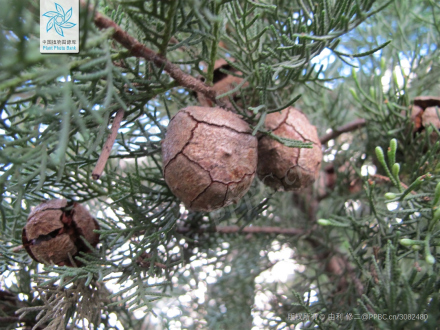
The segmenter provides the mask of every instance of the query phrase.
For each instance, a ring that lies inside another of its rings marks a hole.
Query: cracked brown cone
[[[410,112],[410,119],[413,124],[413,133],[423,133],[426,129],[432,125],[435,129],[440,130],[440,97],[430,96],[419,96],[414,98],[414,104],[410,106],[409,110]],[[438,139],[438,132],[433,131],[430,136],[431,143],[434,144]],[[406,116],[406,112],[403,109],[402,115]]]
[[[257,138],[253,135],[249,125],[235,114],[219,108],[215,108],[191,106],[181,110],[171,119],[167,133],[162,145],[162,154],[165,179],[173,194],[179,198],[189,210],[208,212],[230,205],[239,201],[248,190],[254,177],[257,164]]]
[[[22,239],[23,245],[30,256],[38,262],[50,264],[73,266],[71,259],[83,252],[89,252],[89,249],[79,236],[83,236],[93,247],[99,242],[99,235],[92,231],[100,228],[96,221],[82,205],[75,202],[70,204],[64,199],[55,199],[44,202],[33,209],[28,218],[27,223],[22,232]],[[75,261],[76,265],[80,266],[81,262]]]
[[[286,138],[304,141],[313,143],[313,148],[309,149],[303,148],[291,148],[284,145],[267,136],[260,137],[258,147],[258,162],[257,175],[263,183],[277,190],[289,191],[306,187],[312,184],[315,180],[318,174],[322,159],[321,145],[317,133],[315,126],[311,125],[306,116],[299,110],[292,107],[288,107],[282,111],[268,114],[265,121],[265,127],[276,135]]]

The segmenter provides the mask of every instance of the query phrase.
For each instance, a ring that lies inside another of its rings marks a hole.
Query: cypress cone
[[[45,202],[35,207],[29,215],[27,222],[22,232],[22,239],[23,245],[28,253],[35,261],[48,264],[54,264],[62,266],[73,266],[72,259],[81,252],[89,252],[89,249],[79,236],[83,236],[93,247],[99,242],[99,235],[93,232],[94,229],[100,229],[98,223],[82,205],[75,202],[70,204],[64,199],[53,199]],[[77,266],[82,263],[74,261]]]
[[[208,212],[238,202],[248,190],[254,177],[257,164],[257,138],[251,134],[252,132],[248,124],[235,114],[219,108],[191,106],[179,111],[170,122],[166,136],[162,144],[162,152],[164,176],[166,182],[174,195],[180,199],[189,210]]]
[[[306,187],[312,184],[315,180],[319,171],[322,159],[321,145],[315,126],[311,125],[306,116],[299,110],[293,107],[289,107],[279,112],[271,113],[267,115],[265,122],[265,127],[276,135],[286,138],[304,141],[313,143],[312,149],[300,148],[294,148],[288,147],[273,139],[268,136],[261,136],[259,140],[258,149],[258,165],[257,172],[258,176],[263,183],[277,190],[289,191]]]

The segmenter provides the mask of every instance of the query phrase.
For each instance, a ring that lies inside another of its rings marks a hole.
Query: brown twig
[[[166,57],[162,56],[145,46],[125,31],[113,21],[98,12],[95,12],[94,22],[97,27],[102,29],[113,28],[114,32],[111,37],[131,52],[131,54],[137,57],[141,57],[152,63],[159,68],[161,68],[181,86],[185,87],[197,92],[201,93],[221,107],[226,108],[230,108],[230,105],[225,101],[220,99],[216,99],[216,92],[211,88],[198,79],[190,75],[185,73],[176,65],[167,60]],[[81,0],[81,6],[88,7],[85,1]]]
[[[101,176],[108,159],[114,143],[122,120],[124,116],[125,111],[123,109],[119,109],[117,112],[112,124],[111,131],[103,147],[102,151],[95,167],[92,173],[92,178],[97,181]]]
[[[24,250],[24,246],[22,245],[20,245],[15,247],[11,250],[16,253],[22,251],[20,250]]]
[[[145,268],[149,268],[151,264],[152,263],[148,260],[151,259],[151,255],[149,253],[143,252],[138,258],[136,262],[142,267]],[[157,262],[154,262],[154,265],[159,268],[165,269],[168,268],[165,264]]]
[[[360,128],[366,125],[366,120],[364,119],[357,119],[345,125],[344,125],[337,128],[333,131],[321,137],[320,136],[320,140],[321,144],[324,144],[333,139],[334,139],[343,133],[349,132]]]

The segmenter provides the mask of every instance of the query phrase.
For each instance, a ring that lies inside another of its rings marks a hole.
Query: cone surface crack
[[[194,116],[190,114],[185,111],[185,113],[189,115],[197,124],[202,123],[207,125],[221,128],[225,128],[232,131],[236,133],[248,135],[252,134],[247,132],[242,132],[235,129],[229,126],[224,125],[220,125],[204,121],[197,120]],[[191,137],[192,139],[192,136]]]
[[[208,173],[209,176],[211,181],[197,196],[190,201],[190,207],[191,207],[194,201],[198,198],[212,185],[213,181],[210,173],[196,162],[191,159],[185,154],[183,152],[179,152],[179,154],[180,154],[188,160],[199,167],[199,168]],[[171,163],[172,161],[176,161],[177,154],[175,158],[174,156],[173,159],[169,161],[167,165]],[[166,168],[165,169],[166,171]]]
[[[58,235],[59,231],[63,228],[59,229],[57,229],[49,233],[50,234],[42,235],[39,236],[35,239],[31,240],[31,242],[33,245],[37,245],[41,243],[41,242],[48,241],[54,238]]]
[[[212,182],[215,182],[227,185],[228,186],[235,183],[239,183],[243,181],[246,176],[251,176],[255,174],[255,171],[251,173],[247,173],[242,176],[239,180],[235,181],[224,182],[212,179],[211,175],[210,175]]]
[[[234,180],[225,182],[218,180],[212,178],[211,172],[196,161],[192,159],[186,154],[182,152],[180,153],[193,163],[198,165],[201,168],[207,172],[211,180],[211,184],[215,182],[223,184],[228,185],[235,183],[239,183],[243,181],[243,179],[247,176],[254,175],[256,171],[252,171],[254,172],[244,174],[241,178],[235,181]]]
[[[191,134],[187,141],[180,151],[175,154],[167,163],[164,167],[166,169],[167,166],[181,154],[183,154],[183,152],[185,149],[190,143],[194,135],[194,131],[195,131],[199,124],[200,123],[196,121],[196,125],[191,129]],[[189,159],[188,156],[187,158]],[[191,158],[190,160],[192,161]]]
[[[301,158],[301,152],[303,148],[299,148],[298,152],[298,156],[296,160],[296,164],[292,165],[289,169],[288,171],[289,173],[293,168],[298,167],[307,172],[312,173],[310,170],[305,168],[300,165],[299,166],[299,161]]]
[[[253,176],[255,173],[255,171],[251,173],[245,174],[243,175],[241,179],[237,181],[233,181],[226,183],[216,180],[212,179],[211,174],[207,171],[210,177],[211,181],[211,182],[207,187],[203,189],[203,191],[196,196],[190,203],[190,208],[196,200],[200,197],[211,187],[213,183],[218,183],[226,186],[227,188],[225,192],[225,195],[222,202],[222,205],[225,205],[230,185],[240,183],[248,176]]]
[[[287,125],[293,128],[295,132],[299,135],[300,135],[304,142],[306,142],[307,141],[312,143],[316,145],[317,143],[312,140],[308,139],[309,138],[304,137],[304,135],[297,130],[296,127],[286,122],[286,126]]]
[[[222,203],[222,205],[225,205],[227,201],[227,198],[229,190],[229,185],[227,185],[224,197]]]
[[[282,126],[282,125],[286,123],[289,115],[289,112],[286,112],[284,119],[281,121],[279,125],[272,130],[272,132],[276,130]]]
[[[297,164],[295,165],[294,165],[289,168],[289,171],[294,168],[297,167],[298,167],[303,170],[310,173],[314,173],[309,169],[305,168],[302,166]]]
[[[182,152],[178,152],[180,153],[178,154],[183,156],[191,162],[195,164],[204,171],[207,172],[212,182],[212,180],[211,175],[208,170],[204,169],[200,164],[190,158],[185,154]],[[175,160],[175,158],[174,156],[172,160]],[[172,161],[170,159],[170,162],[168,164]]]
[[[294,166],[299,166],[299,161],[301,158],[301,154],[302,148],[299,148],[298,151],[298,155],[296,159],[296,164],[295,164],[290,168],[296,167]]]
[[[225,205],[228,191],[229,186],[221,182],[215,181],[211,181],[211,183],[199,194],[190,202],[190,207],[192,207],[194,202],[196,202],[197,199],[203,196],[204,193],[211,187],[214,182],[225,185],[226,187],[226,189],[224,197],[222,203],[222,205]]]
[[[194,198],[190,201],[190,207],[192,207],[194,202],[200,197],[211,187],[213,182],[211,180],[211,183],[205,188]]]

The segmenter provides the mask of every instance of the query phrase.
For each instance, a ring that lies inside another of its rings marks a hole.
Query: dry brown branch
[[[148,253],[144,252],[138,257],[137,261],[136,261],[138,265],[144,268],[148,268],[151,266],[151,262],[149,260],[151,259],[151,255]],[[167,267],[165,264],[157,262],[154,262],[154,265],[159,268],[166,269]]]
[[[16,253],[19,252],[24,249],[24,246],[22,245],[20,245],[15,247],[11,250]]]
[[[92,173],[92,178],[97,181],[101,176],[108,159],[114,143],[122,120],[124,116],[125,111],[123,109],[119,109],[117,112],[112,124],[111,131],[103,147],[102,151],[95,167]]]
[[[333,131],[321,137],[320,136],[320,140],[321,144],[324,144],[333,139],[334,139],[343,133],[349,132],[360,128],[366,125],[366,120],[364,119],[357,119],[347,124],[341,126],[337,128]]]
[[[159,68],[161,68],[181,86],[188,88],[196,92],[201,93],[221,107],[230,109],[230,105],[222,99],[216,99],[216,92],[211,87],[207,86],[198,79],[182,71],[178,66],[173,64],[164,57],[142,44],[137,40],[125,31],[113,21],[98,12],[95,12],[94,22],[97,27],[101,29],[113,28],[114,32],[111,37],[131,52],[131,54],[137,57],[141,57],[152,63]],[[83,0],[80,2],[82,7],[87,7],[87,3]],[[92,11],[91,7],[89,10]]]

